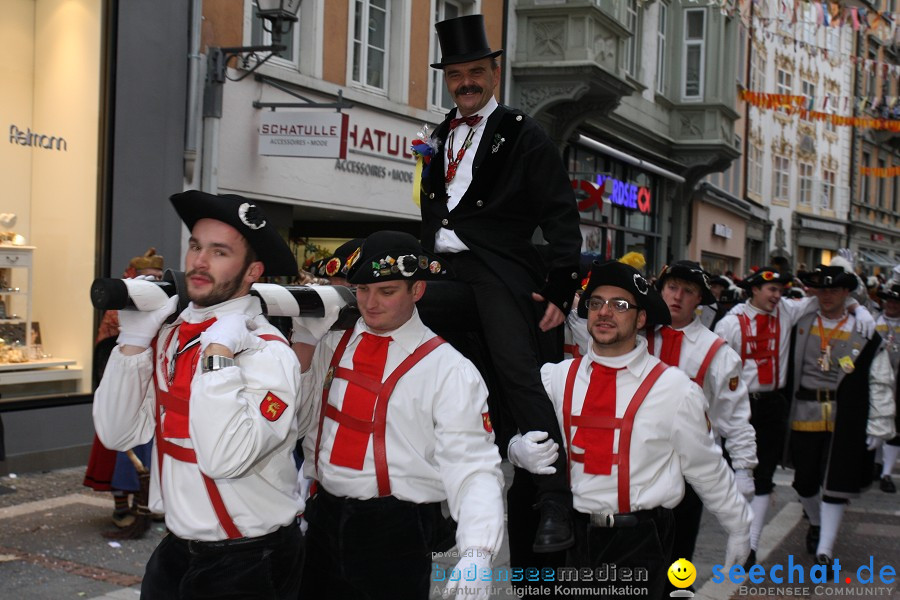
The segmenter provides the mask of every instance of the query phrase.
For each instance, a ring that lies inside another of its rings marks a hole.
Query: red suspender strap
[[[270,341],[276,341],[281,342],[287,345],[290,345],[284,337],[280,335],[274,334],[262,334],[257,336],[263,340]]]
[[[330,364],[330,373],[324,385],[315,450],[315,466],[318,474],[319,453],[324,420],[326,416],[342,425],[373,435],[373,452],[379,496],[390,496],[391,492],[385,442],[387,409],[390,398],[399,379],[424,357],[446,341],[436,335],[421,345],[395,368],[382,384],[349,369],[338,366],[353,333],[352,328],[342,336]],[[361,386],[370,391],[378,394],[374,411],[374,421],[363,421],[342,412],[327,402],[332,378],[341,378]]]
[[[345,331],[336,348],[330,364],[329,371],[324,382],[322,396],[314,456],[314,466],[318,476],[318,468],[321,439],[324,421],[328,404],[328,397],[337,366],[341,359],[351,336],[353,332],[352,328]]]
[[[618,462],[618,493],[619,513],[626,513],[631,512],[630,501],[630,447],[633,424],[636,413],[654,384],[668,367],[660,361],[641,383],[623,415],[617,454]]]
[[[710,347],[699,368],[697,373],[693,379],[694,382],[701,387],[703,386],[705,375],[714,357],[717,352],[725,342],[724,338],[718,337]]]
[[[390,496],[391,492],[385,446],[386,418],[388,403],[397,381],[424,357],[446,341],[436,335],[420,346],[394,369],[385,381],[376,401],[374,422],[373,449],[379,496]]]
[[[230,539],[235,539],[243,537],[231,518],[225,506],[216,484],[214,480],[204,474],[203,473],[202,477],[215,513],[221,525]]]
[[[574,358],[580,358],[581,356],[580,349],[576,343],[569,344],[564,344],[563,348],[563,352],[568,354]]]
[[[582,361],[582,357],[579,357],[571,362],[567,376],[564,390],[563,403],[563,422],[567,456],[570,457],[568,474],[571,480],[571,457],[573,451],[571,443],[571,407],[574,384],[578,369]]]

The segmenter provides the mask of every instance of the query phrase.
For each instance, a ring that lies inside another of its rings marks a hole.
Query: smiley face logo
[[[696,578],[697,573],[696,569],[692,563],[684,558],[680,558],[671,565],[667,572],[668,578],[671,584],[677,588],[686,588],[693,584]]]

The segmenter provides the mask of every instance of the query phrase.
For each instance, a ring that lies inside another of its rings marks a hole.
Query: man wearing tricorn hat
[[[705,327],[696,313],[697,306],[709,306],[715,302],[708,275],[697,262],[679,259],[666,267],[658,278],[657,286],[670,312],[672,323],[650,330],[647,335],[649,352],[671,366],[679,367],[702,389],[709,406],[709,414],[715,435],[728,452],[738,488],[749,502],[754,496],[753,470],[757,463],[755,433],[750,422],[750,409],[747,388],[741,377],[741,360],[737,353],[727,345],[723,339]],[[675,509],[676,531],[672,555],[673,561],[682,558],[692,560],[702,512],[702,504],[691,487],[687,485],[685,498]]]
[[[163,322],[176,310],[177,296],[153,312],[121,311],[119,340],[94,399],[94,422],[101,441],[110,448],[125,450],[155,437],[149,508],[165,514],[169,534],[161,541],[148,562],[142,584],[142,598],[215,597],[297,598],[302,560],[302,540],[296,523],[297,505],[293,490],[297,473],[291,456],[299,426],[310,413],[297,403],[301,372],[288,342],[264,318],[258,298],[249,295],[250,286],[263,275],[297,275],[295,257],[261,209],[252,202],[237,195],[216,196],[195,190],[172,195],[172,205],[191,232],[185,259],[186,292],[191,302],[169,325]],[[142,282],[125,280],[130,292]]]
[[[789,449],[795,472],[793,485],[809,518],[810,527],[821,527],[815,554],[818,564],[831,565],[834,557],[834,546],[846,503],[872,481],[875,448],[894,436],[894,379],[888,355],[884,350],[879,334],[867,338],[856,331],[855,317],[847,312],[845,305],[850,294],[858,285],[857,277],[841,267],[818,265],[802,282],[815,290],[818,301],[818,311],[800,318],[794,330],[792,374],[792,396]]]
[[[616,261],[595,264],[577,310],[586,319],[592,342],[585,357],[542,366],[543,383],[555,407],[568,449],[570,478],[574,496],[576,543],[569,555],[569,566],[596,568],[607,562],[622,567],[646,569],[648,576],[646,598],[661,598],[669,566],[673,527],[672,509],[682,498],[686,479],[729,534],[725,561],[726,569],[743,561],[749,551],[750,511],[711,433],[701,390],[678,368],[670,368],[647,352],[647,342],[636,333],[648,324],[670,324],[669,310],[656,290],[634,268]],[[522,466],[534,468],[526,457]]]
[[[492,414],[510,413],[514,423],[499,422],[498,441],[503,447],[515,429],[547,431],[551,439],[561,445],[561,435],[539,377],[540,365],[546,360],[561,357],[558,338],[549,333],[563,323],[579,281],[578,270],[581,239],[577,206],[559,151],[535,121],[522,112],[498,104],[494,95],[501,79],[497,58],[503,51],[489,48],[482,15],[469,15],[436,23],[443,58],[430,66],[443,70],[445,84],[456,105],[431,138],[436,149],[427,174],[421,182],[422,243],[453,267],[456,278],[473,286],[480,322],[498,384],[491,390]],[[540,512],[535,535],[519,540],[526,527],[513,524],[511,544],[512,564],[532,567],[530,551],[545,553],[563,550],[574,541],[568,511],[571,503],[561,455],[553,475],[530,476],[518,470],[514,489],[528,488],[523,497],[529,517],[536,493]],[[537,227],[548,244],[539,252],[532,240]],[[511,496],[511,516],[519,502]]]
[[[883,310],[876,322],[876,330],[885,342],[886,351],[889,356],[896,382],[894,390],[895,406],[900,399],[900,281],[890,280],[881,287],[877,293],[883,305]],[[880,483],[880,489],[887,493],[896,493],[896,486],[891,477],[893,468],[900,454],[900,434],[885,443],[882,449],[883,453],[882,468]],[[895,429],[900,430],[900,412],[895,421]]]
[[[754,523],[751,532],[751,563],[755,563],[757,549],[774,489],[774,472],[783,455],[789,402],[786,391],[791,329],[800,317],[817,309],[815,296],[793,301],[782,298],[784,286],[792,281],[791,273],[777,271],[767,267],[757,271],[742,280],[741,285],[749,294],[747,302],[734,307],[715,327],[715,333],[723,338],[740,355],[742,362],[741,378],[748,388],[751,408],[751,419],[756,435],[758,466],[753,470],[755,493],[752,503]],[[870,334],[875,324],[867,310],[851,301],[847,303],[855,313],[858,327]],[[806,548],[814,547],[817,542],[818,528],[810,530]]]
[[[441,512],[440,503],[446,500],[452,517],[458,522],[455,540],[461,557],[457,568],[478,573],[478,581],[448,581],[446,593],[456,598],[486,598],[492,578],[481,578],[499,549],[503,533],[502,473],[487,408],[485,384],[474,365],[422,323],[415,307],[430,280],[444,278],[448,273],[440,258],[424,251],[418,241],[407,233],[384,231],[370,235],[350,263],[347,280],[354,286],[361,318],[351,330],[329,332],[342,302],[326,288],[317,288],[327,309],[325,317],[294,317],[293,342],[303,370],[303,395],[318,411],[304,442],[304,473],[317,481],[304,513],[309,524],[302,597],[348,599],[427,599],[434,583],[450,579],[437,573],[431,578],[432,552],[450,549],[455,539]]]

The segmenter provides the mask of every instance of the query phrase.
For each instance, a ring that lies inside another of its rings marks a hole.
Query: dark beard
[[[214,282],[213,288],[209,293],[202,297],[189,297],[196,306],[205,308],[225,302],[234,298],[241,285],[243,279],[247,272],[249,265],[235,278],[226,282],[218,283]]]

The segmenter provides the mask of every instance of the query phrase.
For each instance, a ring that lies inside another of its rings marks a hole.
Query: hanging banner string
[[[790,114],[798,114],[801,119],[828,122],[835,126],[846,126],[861,129],[869,129],[900,132],[900,120],[893,120],[878,118],[842,116],[808,109],[810,99],[804,96],[799,96],[780,94],[772,94],[742,90],[740,94],[741,99],[758,108],[770,110],[775,109],[781,109]]]

